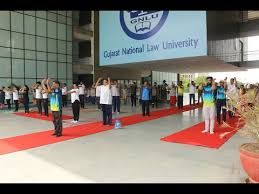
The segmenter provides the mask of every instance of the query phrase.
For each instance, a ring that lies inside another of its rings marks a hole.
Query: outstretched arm
[[[99,82],[102,78],[101,77],[99,78],[98,79],[96,82],[95,86],[93,87],[97,88]]]

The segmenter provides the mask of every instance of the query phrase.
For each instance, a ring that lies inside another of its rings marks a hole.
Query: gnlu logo
[[[165,22],[169,13],[169,11],[146,11],[140,10],[142,11],[120,11],[120,21],[123,31],[130,37],[137,40],[141,40],[146,39],[152,36],[158,32],[161,28]]]

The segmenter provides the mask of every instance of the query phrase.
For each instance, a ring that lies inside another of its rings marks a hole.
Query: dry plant
[[[234,129],[230,132],[223,133],[220,138],[223,138],[228,134],[234,131],[238,131],[241,136],[251,137],[252,138],[257,142],[259,142],[259,103],[256,97],[256,93],[254,89],[250,89],[244,95],[240,96],[231,94],[232,93],[227,93],[227,94],[230,99],[227,104],[227,107],[223,107],[226,109],[235,113],[235,116],[238,117],[238,121],[236,126],[232,127],[226,123],[223,123],[222,127],[230,127]],[[243,127],[239,128],[240,125],[244,125]]]

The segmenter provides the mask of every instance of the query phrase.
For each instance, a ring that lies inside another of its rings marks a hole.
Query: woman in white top
[[[80,111],[80,106],[79,91],[78,85],[74,83],[73,85],[73,89],[65,93],[67,94],[71,94],[71,100],[73,113],[74,119],[72,122],[73,123],[78,123],[79,119]]]
[[[48,93],[47,89],[42,89],[42,94],[43,101],[44,115],[48,117],[49,116],[48,105]],[[48,88],[47,87],[47,86],[44,82],[44,80],[42,80],[42,84],[42,88]],[[45,85],[45,87],[43,85],[44,83]]]
[[[4,89],[5,95],[5,99],[8,106],[8,109],[10,112],[11,108],[11,98],[12,92],[11,87],[6,88],[8,89]]]
[[[99,82],[98,85],[96,87],[96,95],[95,93],[96,97],[96,101],[98,110],[101,110],[100,101],[100,89],[101,85]]]
[[[112,102],[113,106],[113,111],[115,114],[116,110],[119,114],[120,112],[120,89],[119,85],[116,80],[114,80],[112,85],[111,86],[112,100],[113,104]]]
[[[18,112],[19,108],[19,93],[18,88],[14,86],[12,91],[13,95],[13,99],[15,106],[15,111],[13,112]]]
[[[100,103],[102,107],[103,115],[103,125],[108,125],[106,124],[112,125],[112,102],[111,85],[110,78],[103,80],[103,84],[100,88]],[[95,86],[96,88],[99,82],[103,78],[99,78],[96,83]]]
[[[125,106],[127,103],[128,94],[128,90],[126,86],[124,86],[124,88],[122,90],[122,95],[124,103]]]
[[[67,91],[67,87],[66,83],[64,83],[62,89],[62,105],[63,107],[67,107],[67,95],[65,95]]]
[[[36,84],[32,86],[32,89],[36,90],[35,91],[36,105],[37,103],[38,112],[41,116],[42,114],[42,89],[41,82],[37,82]]]

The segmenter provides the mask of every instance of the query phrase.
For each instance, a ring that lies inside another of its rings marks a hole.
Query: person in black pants
[[[80,85],[78,85],[79,92],[79,96],[81,107],[82,108],[84,109],[85,107],[85,101],[84,103],[85,95],[85,86],[83,82],[80,82]]]
[[[112,85],[111,86],[112,99],[113,103],[112,102],[113,106],[113,111],[115,114],[116,110],[119,114],[120,112],[120,88],[117,82],[118,81],[114,81]]]
[[[100,103],[102,107],[103,115],[103,125],[107,125],[107,124],[111,126],[112,124],[112,101],[111,86],[111,82],[109,76],[108,79],[104,79],[103,81],[103,85],[100,86]],[[100,82],[102,78],[99,78],[96,83],[95,86],[96,87],[98,86],[99,80]]]
[[[43,105],[45,117],[46,115],[48,117],[49,116],[48,105],[48,93],[47,89],[44,90],[44,89],[42,91]],[[47,87],[46,83],[45,86],[45,87],[42,85],[42,88],[48,88]]]
[[[67,91],[67,87],[66,83],[64,83],[62,89],[62,105],[63,107],[67,107],[67,95],[65,95]]]
[[[134,105],[136,108],[136,101],[137,101],[136,97],[136,93],[137,87],[136,82],[132,82],[134,83],[130,85],[131,97],[131,104],[132,108]]]
[[[13,95],[13,99],[15,106],[15,111],[13,112],[18,112],[19,108],[19,94],[18,89],[15,85],[12,90]]]
[[[182,81],[180,81],[178,86],[177,87],[177,93],[178,97],[177,95],[177,101],[178,109],[182,109],[183,107],[183,99],[184,87],[182,83]]]
[[[11,96],[12,92],[11,87],[6,88],[8,89],[4,89],[5,95],[5,99],[8,106],[8,109],[10,112],[11,108]]]
[[[225,83],[222,79],[219,86],[217,86],[216,95],[216,102],[217,116],[217,120],[218,124],[221,124],[221,109],[222,111],[222,117],[224,118],[222,118],[225,123],[226,121],[226,109],[222,107],[226,107],[226,94],[227,86],[226,81]]]
[[[142,87],[141,92],[140,99],[141,97],[142,105],[142,112],[143,116],[150,116],[149,101],[150,103],[151,97],[151,90],[149,86],[148,82],[145,81]]]
[[[28,114],[29,112],[29,87],[26,85],[18,91],[22,94],[23,94],[23,101],[25,112],[26,113]]]

